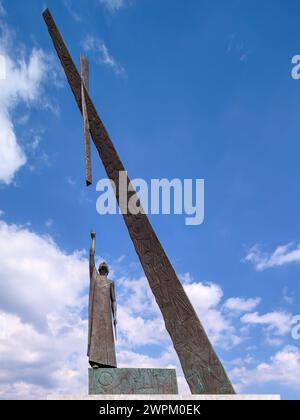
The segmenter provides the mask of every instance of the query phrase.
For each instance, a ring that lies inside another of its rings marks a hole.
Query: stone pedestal
[[[95,369],[89,368],[89,395],[101,395],[106,394],[110,395],[131,394],[144,394],[148,395],[155,394],[178,394],[176,371],[175,369],[160,369],[130,368],[103,368]]]

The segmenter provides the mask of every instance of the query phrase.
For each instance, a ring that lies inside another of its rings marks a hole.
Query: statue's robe
[[[105,276],[100,276],[95,267],[95,266],[90,269],[90,284],[89,307],[89,320],[88,343],[88,352],[89,362],[109,367],[117,367],[116,360],[114,337],[112,319],[112,303],[115,299],[114,282],[110,280]]]

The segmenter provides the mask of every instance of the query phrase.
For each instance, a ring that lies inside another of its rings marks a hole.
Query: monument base
[[[160,369],[130,368],[103,368],[95,369],[89,368],[89,395],[99,395],[138,394],[178,394],[176,371],[175,369]]]
[[[252,394],[226,395],[173,395],[150,395],[144,394],[146,395],[49,395],[46,400],[85,400],[108,401],[121,401],[144,400],[160,400],[183,401],[185,400],[190,401],[217,400],[281,400],[280,395],[256,395]]]

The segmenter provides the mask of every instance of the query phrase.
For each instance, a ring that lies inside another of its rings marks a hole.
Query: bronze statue
[[[116,318],[117,308],[115,296],[115,291],[114,282],[107,278],[109,271],[108,265],[104,262],[100,264],[98,272],[95,266],[94,256],[95,254],[95,241],[96,235],[93,230],[91,233],[92,242],[90,252],[90,282],[89,305],[89,321],[88,344],[88,351],[87,353],[91,367],[96,368],[113,368],[117,367],[116,359],[114,338],[112,320],[116,329],[117,322]]]

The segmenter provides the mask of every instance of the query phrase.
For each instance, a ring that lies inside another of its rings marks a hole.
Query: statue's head
[[[106,262],[102,262],[99,266],[99,274],[101,275],[105,275],[107,276],[109,272],[109,268]]]

